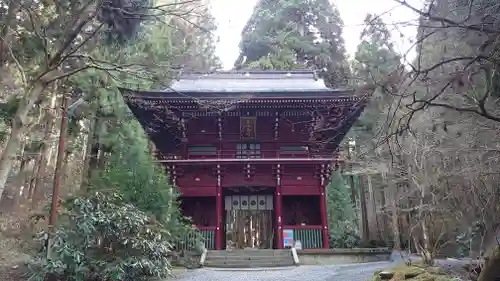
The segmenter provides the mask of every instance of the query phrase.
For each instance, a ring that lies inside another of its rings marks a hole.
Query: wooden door
[[[273,214],[272,205],[264,203],[268,200],[272,200],[272,196],[270,198],[258,198],[255,195],[255,201],[252,196],[228,196],[226,199],[226,248],[231,249],[258,248],[273,248],[274,231],[273,226]],[[254,205],[253,202],[260,199],[260,208],[254,208],[246,207],[246,205]],[[248,197],[249,201],[245,201]]]
[[[226,212],[226,232],[227,244],[232,245],[232,248],[240,249],[249,248],[260,248],[267,249],[273,247],[273,224],[272,226],[273,216],[272,211],[267,210],[231,210]]]

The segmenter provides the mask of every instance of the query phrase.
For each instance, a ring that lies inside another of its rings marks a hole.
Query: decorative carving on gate
[[[256,117],[240,117],[240,138],[243,140],[254,140],[256,137]]]

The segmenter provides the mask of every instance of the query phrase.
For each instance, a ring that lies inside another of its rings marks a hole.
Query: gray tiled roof
[[[202,92],[206,93],[215,92],[221,93],[242,92],[278,92],[282,93],[287,92],[328,92],[337,91],[326,87],[323,80],[316,77],[314,71],[226,71],[206,74],[200,73],[194,73],[182,75],[169,87],[159,90],[165,92]]]

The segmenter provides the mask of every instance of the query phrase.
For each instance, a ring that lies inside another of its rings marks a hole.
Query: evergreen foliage
[[[76,281],[83,280],[103,281],[108,280],[150,280],[151,277],[166,278],[170,271],[169,258],[170,246],[166,238],[170,235],[163,225],[133,205],[125,203],[124,198],[114,191],[106,192],[93,192],[88,197],[68,199],[63,205],[64,213],[59,219],[63,221],[56,230],[52,239],[50,259],[45,259],[45,253],[30,263],[33,273],[29,280],[41,281],[46,280]]]
[[[364,20],[365,28],[360,37],[361,41],[358,45],[354,58],[350,61],[352,76],[350,83],[352,86],[357,87],[372,83],[376,83],[382,80],[399,67],[401,63],[401,57],[396,51],[391,41],[391,35],[387,27],[381,18],[368,14]],[[374,92],[369,103],[359,118],[354,125],[348,136],[354,138],[359,145],[360,153],[362,160],[367,167],[371,164],[368,160],[373,157],[376,164],[379,159],[375,156],[379,139],[383,133],[387,115],[387,111],[390,106],[393,97],[387,93],[382,87],[378,87]],[[353,223],[338,226],[335,230],[340,238],[334,241],[335,246],[346,245],[343,241],[352,241],[351,245],[361,243],[365,247],[382,246],[384,241],[359,241],[357,226]],[[352,205],[349,191],[344,191],[345,201],[337,198],[336,200]],[[353,214],[351,222],[355,221],[357,215]]]
[[[242,33],[242,39],[240,43],[240,57],[234,66],[238,68],[274,69],[279,70],[302,69],[317,69],[328,86],[337,87],[346,84],[348,71],[345,55],[344,41],[342,37],[343,23],[335,6],[329,0],[288,0],[284,1],[268,0],[263,0],[258,2],[251,17],[247,23]]]
[[[351,248],[357,246],[361,240],[357,234],[356,215],[354,207],[351,201],[350,191],[340,171],[334,171],[332,175],[331,183],[328,185],[326,195],[328,219],[330,234],[330,247],[335,248]]]
[[[117,46],[107,46],[94,56],[104,60],[133,65],[148,61],[147,67],[140,67],[139,70],[133,69],[129,72],[115,71],[102,72],[94,70],[75,75],[72,80],[76,87],[89,94],[85,96],[89,110],[96,119],[94,131],[94,140],[104,151],[105,166],[92,167],[97,170],[91,172],[90,190],[113,190],[119,193],[126,203],[132,204],[142,211],[154,217],[169,231],[168,241],[172,244],[183,239],[185,234],[194,230],[187,220],[181,216],[177,201],[177,195],[173,186],[169,184],[169,179],[164,167],[156,163],[148,148],[148,140],[144,131],[125,104],[118,88],[119,86],[146,89],[168,85],[173,77],[174,61],[183,55],[192,54],[193,57],[184,57],[187,64],[195,55],[200,67],[217,67],[217,60],[212,53],[200,54],[198,49],[187,40],[183,42],[175,42],[177,30],[161,25],[148,25],[143,28],[141,40],[134,40],[135,44],[124,48]],[[209,38],[205,38],[205,44],[210,45]],[[101,85],[108,85],[104,89]]]
[[[177,193],[171,184],[163,166],[154,162],[153,156],[149,152],[147,139],[140,124],[128,114],[116,117],[125,121],[117,122],[116,126],[107,128],[107,136],[102,138],[102,144],[112,148],[108,158],[105,170],[94,174],[91,184],[91,189],[103,190],[110,189],[119,192],[125,202],[132,204],[142,211],[153,216],[170,232],[169,241],[173,243],[184,238],[185,234],[194,230],[181,215],[177,202]]]
[[[361,35],[361,41],[357,48],[354,58],[350,63],[353,75],[353,79],[349,82],[354,86],[359,86],[369,83],[376,83],[398,68],[401,64],[401,56],[394,48],[389,30],[381,18],[368,14],[365,18],[364,22],[366,27]],[[361,143],[371,149],[383,130],[385,114],[393,97],[389,95],[379,86],[372,95],[370,103],[356,122],[351,133],[356,135],[356,139]]]
[[[151,9],[151,1],[120,0],[116,1],[95,1],[102,4],[97,20],[79,29],[68,24],[68,33],[62,34],[60,24],[75,15],[81,6],[78,2],[50,1],[33,10],[35,23],[24,17],[8,28],[19,34],[19,38],[9,38],[19,67],[21,73],[8,58],[5,69],[16,80],[12,87],[24,90],[21,78],[30,81],[37,78],[47,67],[48,54],[52,55],[59,46],[51,45],[53,41],[69,41],[69,46],[60,60],[62,68],[79,70],[61,79],[51,80],[48,86],[35,96],[28,92],[12,96],[0,107],[0,127],[4,123],[8,126],[17,108],[17,96],[27,100],[22,104],[34,117],[38,117],[25,102],[30,101],[48,108],[49,97],[59,98],[62,93],[78,93],[86,102],[71,112],[66,162],[73,151],[85,160],[91,158],[99,162],[89,166],[91,171],[83,173],[85,189],[75,192],[79,188],[62,186],[63,193],[73,193],[79,196],[63,199],[63,213],[52,236],[51,254],[48,260],[44,253],[35,257],[32,265],[34,280],[46,280],[47,276],[59,280],[144,280],[150,277],[166,278],[170,268],[170,259],[177,243],[190,233],[198,247],[201,240],[189,221],[180,214],[175,188],[171,185],[164,166],[155,162],[148,149],[148,137],[124,103],[119,88],[148,89],[168,86],[178,70],[183,67],[192,71],[205,71],[219,68],[219,62],[214,53],[214,42],[212,33],[215,29],[214,19],[207,13],[197,21],[203,28],[181,21],[179,14],[186,13],[182,9],[169,11]],[[41,139],[52,136],[55,125],[53,124],[36,138],[38,147]],[[87,146],[96,150],[89,153],[84,151],[86,137]],[[41,25],[45,27],[44,34],[34,29]],[[26,138],[27,146],[32,146],[33,138]],[[0,45],[0,58],[3,64],[3,49]],[[169,3],[167,7],[178,9],[177,5]],[[70,31],[75,31],[75,38],[70,38]],[[131,13],[142,16],[126,16]],[[169,13],[180,13],[169,17]],[[34,118],[27,121],[39,122]],[[70,48],[77,44],[77,49]]]
[[[375,17],[369,13],[364,20],[365,28],[360,36],[361,41],[357,48],[354,59],[352,62],[352,69],[354,76],[355,84],[376,82],[395,70],[400,66],[401,57],[395,50],[392,42],[391,41],[391,35],[387,27],[380,17]]]

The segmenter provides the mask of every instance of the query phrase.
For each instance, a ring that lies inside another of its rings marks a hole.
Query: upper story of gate
[[[367,101],[365,97],[355,96],[352,90],[340,89],[330,89],[311,71],[257,71],[251,70],[208,73],[193,73],[180,76],[171,86],[156,91],[136,91],[128,89],[121,89],[127,104],[153,142],[159,160],[163,162],[190,165],[194,163],[245,163],[254,164],[276,162],[330,162],[340,142],[362,111]]]

